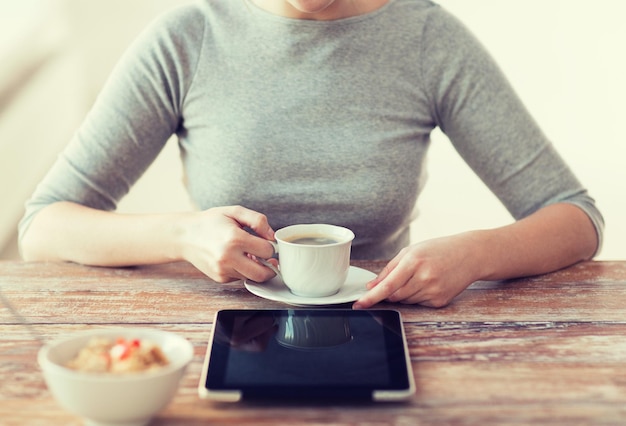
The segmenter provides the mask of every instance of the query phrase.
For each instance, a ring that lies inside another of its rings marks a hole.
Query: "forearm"
[[[27,260],[73,261],[79,263],[103,266],[120,266],[161,263],[180,260],[180,250],[177,243],[179,234],[177,214],[140,215],[122,214],[97,210],[67,202],[60,202],[48,206],[37,214],[22,240],[21,246],[22,256]]]
[[[476,238],[478,250],[474,253],[477,257],[478,279],[485,280],[494,280],[541,274],[560,269],[580,261],[591,258],[597,250],[598,238],[592,222],[582,210],[574,205],[563,203],[548,206],[528,217],[512,224],[492,230],[478,231],[470,238]]]

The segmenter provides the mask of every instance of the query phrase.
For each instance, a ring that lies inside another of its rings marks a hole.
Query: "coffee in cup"
[[[340,242],[337,239],[327,235],[317,234],[313,234],[311,235],[297,235],[292,238],[286,239],[286,241],[293,244],[314,245],[321,245],[334,244]]]

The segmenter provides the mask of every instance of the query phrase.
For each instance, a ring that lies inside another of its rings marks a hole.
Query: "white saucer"
[[[246,289],[257,296],[270,300],[277,301],[296,306],[314,306],[338,304],[346,303],[355,301],[368,291],[364,288],[366,284],[377,276],[372,272],[358,267],[350,266],[346,281],[337,294],[329,296],[312,298],[295,295],[287,288],[279,277],[275,277],[266,282],[260,283],[248,280],[243,281]]]

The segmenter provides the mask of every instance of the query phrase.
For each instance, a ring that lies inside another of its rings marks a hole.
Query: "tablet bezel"
[[[224,367],[224,365],[216,365],[211,356],[213,346],[215,343],[217,326],[223,316],[234,315],[252,315],[256,313],[275,314],[283,314],[294,309],[227,309],[218,311],[215,315],[198,386],[199,398],[222,402],[236,402],[246,399],[298,399],[315,400],[319,399],[344,400],[366,400],[379,402],[388,401],[399,401],[409,399],[415,392],[415,384],[411,365],[406,337],[400,313],[395,310],[376,310],[357,311],[349,309],[320,309],[298,308],[298,312],[302,314],[308,311],[313,312],[317,315],[371,315],[383,320],[382,327],[388,327],[395,332],[396,336],[391,336],[389,331],[385,332],[385,345],[387,352],[401,350],[403,363],[388,365],[394,372],[396,382],[388,387],[379,389],[367,386],[354,386],[312,387],[288,385],[276,386],[253,386],[236,389],[226,387],[220,384],[215,388],[208,389],[207,382],[210,368]],[[390,349],[390,339],[394,340],[394,347]],[[224,364],[224,360],[220,359],[216,362]]]

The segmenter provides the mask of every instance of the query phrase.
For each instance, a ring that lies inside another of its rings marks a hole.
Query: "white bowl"
[[[38,358],[47,386],[62,407],[84,418],[87,424],[96,425],[144,425],[168,404],[177,391],[181,379],[187,366],[193,357],[193,348],[190,342],[177,334],[153,329],[141,328],[122,328],[118,329],[93,330],[47,344],[39,350]],[[149,340],[158,345],[169,360],[169,365],[150,371],[124,374],[90,373],[73,370],[64,366],[69,361],[94,337],[102,337],[114,340],[118,338]]]

